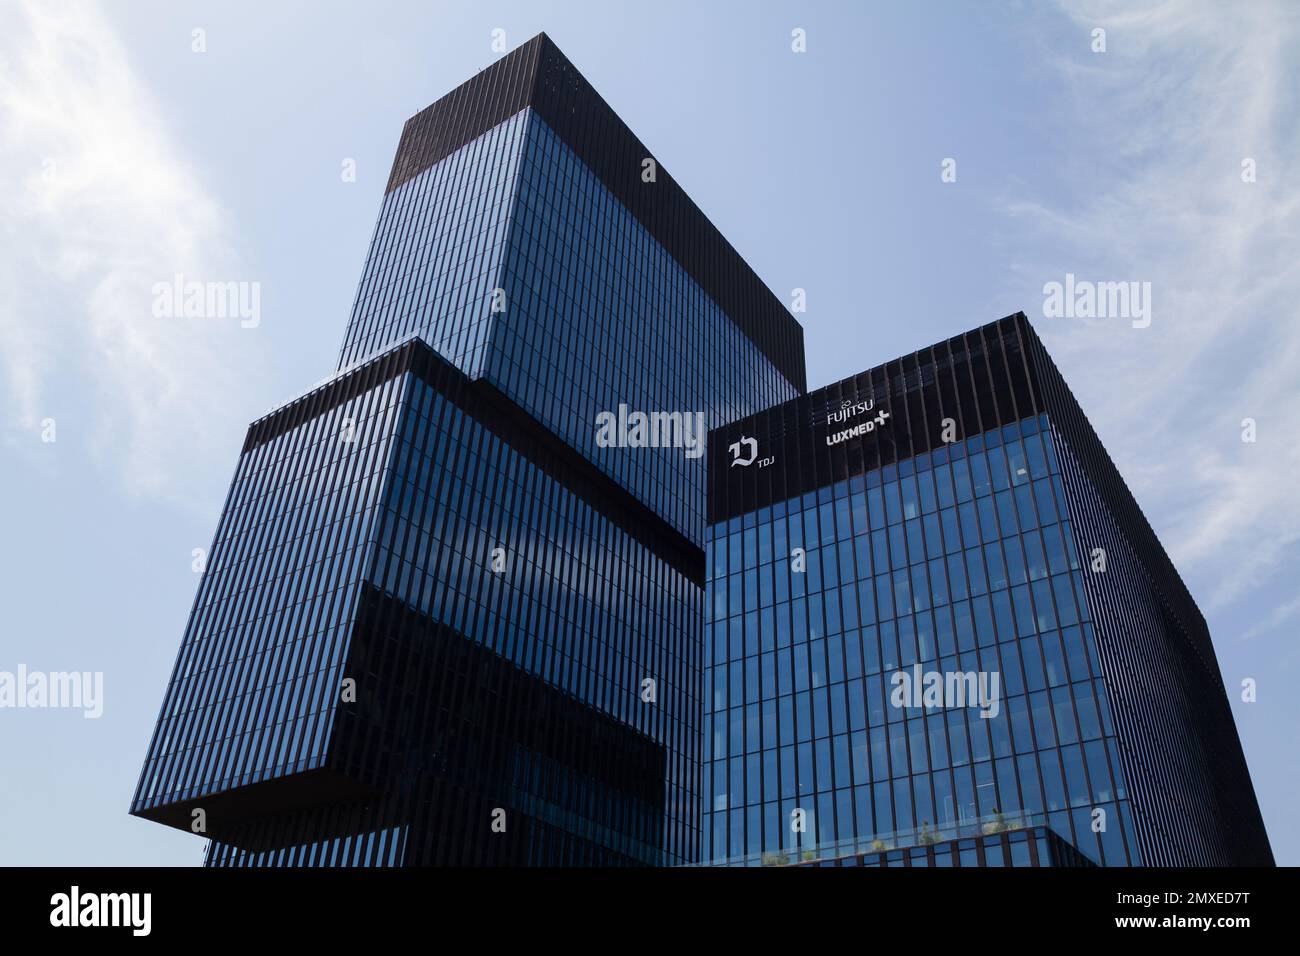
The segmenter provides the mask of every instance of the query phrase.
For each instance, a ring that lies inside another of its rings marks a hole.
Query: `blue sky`
[[[109,5],[18,4],[0,38],[0,526],[1,669],[103,671],[104,716],[90,721],[73,711],[0,710],[0,864],[198,864],[202,840],[125,815],[197,582],[191,552],[209,544],[247,423],[332,370],[402,122],[494,59],[490,32],[503,28],[511,49],[544,28],[783,300],[803,287],[809,386],[819,386],[1019,309],[1030,316],[1207,616],[1229,692],[1253,677],[1259,699],[1232,704],[1278,862],[1300,863],[1295,736],[1300,724],[1297,473],[1300,469],[1300,177],[1300,9],[1293,4],[652,3],[140,3]],[[175,275],[261,283],[261,323],[154,318],[150,289]],[[1044,285],[1070,273],[1094,281],[1150,281],[1152,320],[1044,318]],[[791,52],[791,29],[807,31],[807,53]],[[956,159],[956,182],[940,181],[944,159]],[[1242,419],[1256,420],[1256,442],[1242,442]],[[40,440],[47,418],[56,421],[56,442]],[[1106,52],[1093,52],[1095,28],[1106,30]],[[205,30],[206,53],[193,52],[195,28]],[[1255,182],[1242,182],[1244,159],[1254,159]],[[352,158],[357,181],[339,175]]]

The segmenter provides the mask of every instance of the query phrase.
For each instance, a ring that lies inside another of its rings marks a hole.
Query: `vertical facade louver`
[[[333,378],[250,426],[132,806],[132,813],[209,836],[210,865],[673,864],[698,858],[700,650],[703,609],[704,460],[679,448],[609,447],[596,440],[599,413],[626,409],[698,413],[708,428],[802,393],[804,383],[802,330],[666,172],[642,181],[643,160],[651,155],[544,34],[499,61],[409,121],[402,136]]]

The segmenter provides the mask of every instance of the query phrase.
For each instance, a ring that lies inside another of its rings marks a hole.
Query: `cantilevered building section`
[[[1019,313],[719,429],[710,435],[703,860],[721,863],[867,865],[1271,865],[1272,857],[1205,621],[1030,324]],[[974,701],[921,695],[928,675],[970,675],[981,691]]]
[[[703,621],[705,466],[679,449],[599,447],[597,415],[626,407],[701,413],[709,428],[801,394],[804,386],[802,330],[660,165],[644,180],[648,151],[543,34],[514,51],[406,124],[333,379],[250,426],[132,806],[132,813],[189,830],[200,817],[211,842],[207,862],[220,865],[658,864],[694,861],[698,855],[701,630]]]

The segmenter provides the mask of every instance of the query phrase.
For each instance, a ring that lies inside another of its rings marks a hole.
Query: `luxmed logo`
[[[51,897],[50,924],[55,927],[131,927],[134,936],[148,936],[151,931],[151,893],[81,893],[78,886],[73,885],[69,893],[57,893]]]
[[[852,427],[840,431],[833,435],[827,435],[826,444],[830,446],[871,433],[879,427],[883,427],[888,421],[890,414],[887,410],[882,409],[871,419],[860,423]]]

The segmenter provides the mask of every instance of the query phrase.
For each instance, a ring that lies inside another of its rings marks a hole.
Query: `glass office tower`
[[[1205,621],[1025,316],[1017,314],[726,426],[710,434],[703,859],[716,863],[856,865],[1271,865],[1272,857]]]
[[[629,447],[597,441],[599,415],[620,410],[697,414],[709,428],[803,393],[803,331],[687,196],[643,146],[547,38],[541,34],[411,119],[404,129],[334,377],[250,426],[132,806],[132,813],[210,836],[210,865],[657,864],[693,861],[697,855],[706,467],[681,447]]]

